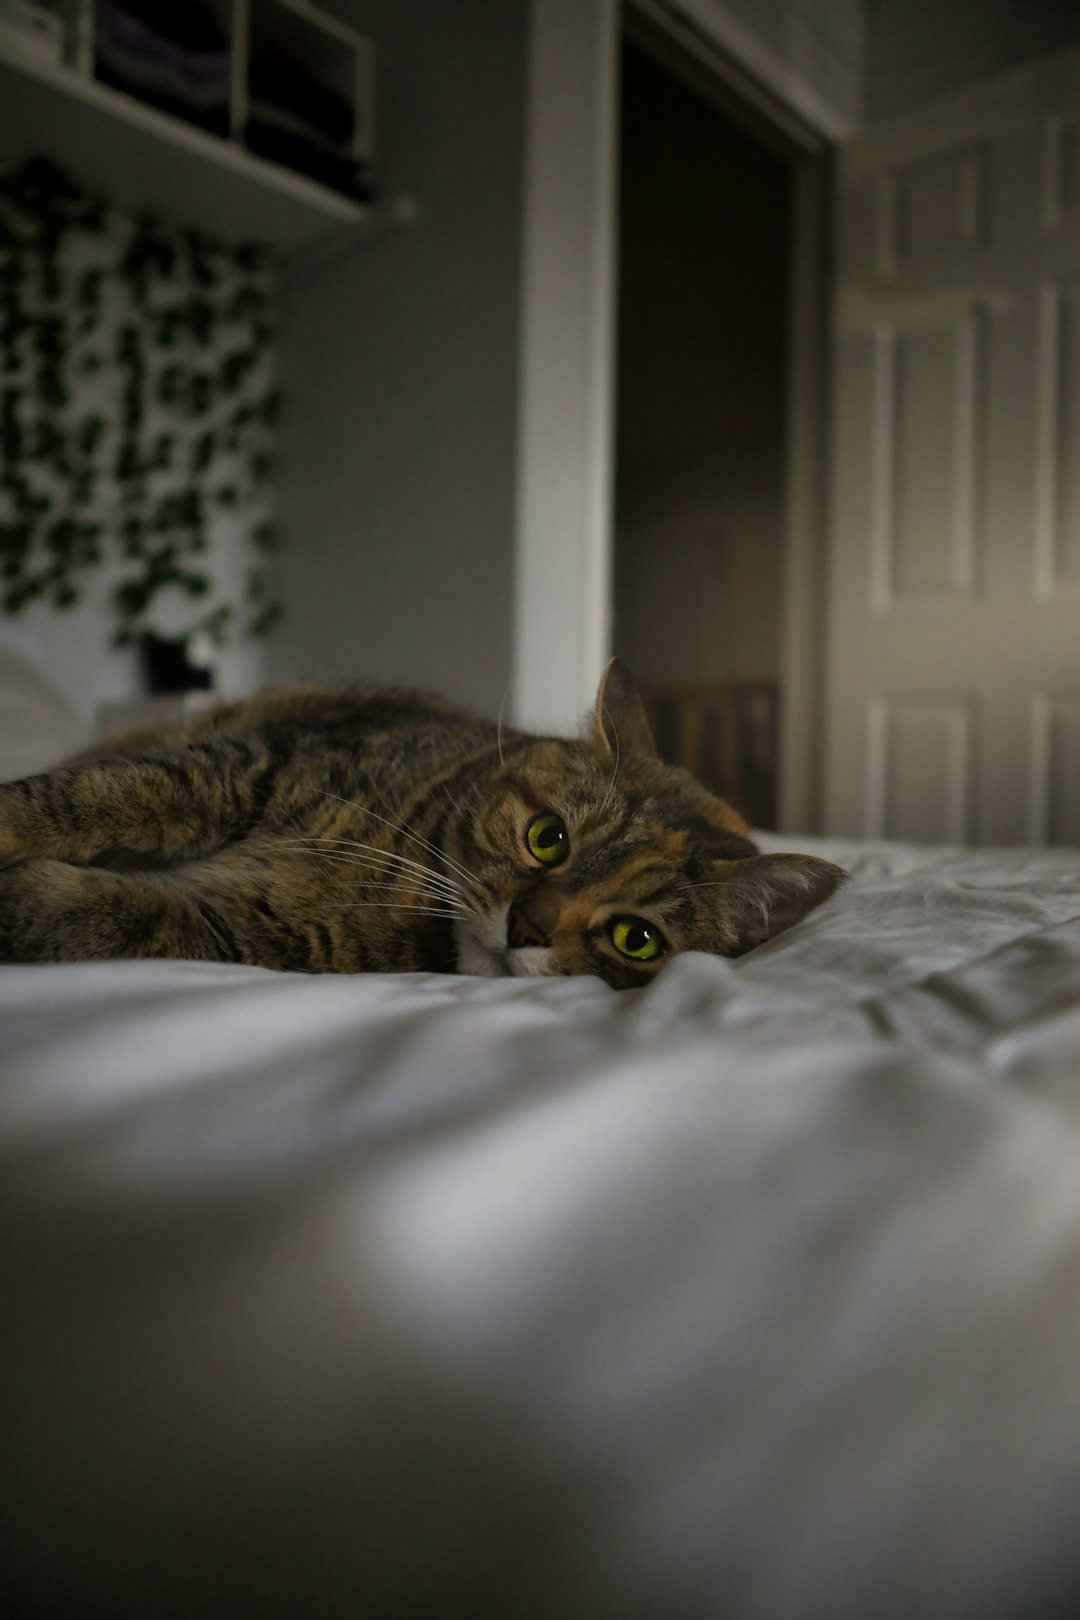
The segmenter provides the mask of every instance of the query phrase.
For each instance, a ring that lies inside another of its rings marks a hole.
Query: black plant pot
[[[155,694],[175,694],[197,690],[210,690],[213,685],[213,671],[209,668],[192,664],[189,659],[187,643],[181,639],[165,639],[148,632],[140,640],[140,655],[145,683],[148,691]]]

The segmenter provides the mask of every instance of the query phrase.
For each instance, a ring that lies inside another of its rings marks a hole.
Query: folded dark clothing
[[[318,83],[294,64],[276,57],[259,55],[252,58],[249,73],[249,88],[252,96],[286,110],[314,130],[333,141],[343,143],[352,137],[354,129],[354,109],[346,99],[327,87]]]
[[[154,92],[174,97],[197,109],[206,106],[216,106],[229,97],[230,81],[228,70],[211,77],[194,77],[183,72],[168,60],[124,51],[110,35],[101,33],[96,40],[96,59],[99,69],[111,70],[139,85],[145,93]]]
[[[95,63],[95,76],[100,82],[216,135],[228,136],[230,123],[227,80],[215,94],[194,99],[179,89],[152,81],[128,64],[121,65],[114,59],[105,59],[99,49]]]
[[[123,8],[130,17],[137,19],[161,38],[194,52],[212,52],[227,49],[228,42],[211,8],[188,0],[123,0]],[[111,0],[96,0],[96,8],[99,24]]]
[[[313,129],[289,110],[253,97],[249,101],[249,117],[265,127],[293,135],[333,157],[348,160],[354,159],[355,155],[350,142],[335,141]]]
[[[302,174],[336,191],[362,201],[370,200],[370,189],[365,169],[355,158],[334,155],[323,146],[319,146],[289,131],[251,117],[246,125],[245,142],[250,151]]]
[[[162,34],[130,10],[126,0],[99,0],[97,37],[99,49],[104,42],[127,56],[163,62],[176,72],[191,79],[216,79],[228,75],[232,53],[224,43],[212,49],[185,46]]]

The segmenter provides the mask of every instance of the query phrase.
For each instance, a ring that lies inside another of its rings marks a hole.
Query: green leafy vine
[[[0,175],[0,608],[15,615],[37,600],[63,611],[79,602],[92,572],[108,562],[117,573],[111,594],[115,645],[129,644],[151,628],[167,600],[173,635],[206,635],[220,645],[235,631],[265,636],[281,616],[266,570],[277,537],[269,516],[275,433],[282,400],[271,373],[275,336],[273,290],[266,253],[252,244],[233,247],[145,216],[130,219],[106,207],[48,160],[38,158]],[[249,542],[251,559],[242,576],[221,567],[223,530]]]

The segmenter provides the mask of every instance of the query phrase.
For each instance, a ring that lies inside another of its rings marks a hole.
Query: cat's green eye
[[[620,953],[636,961],[649,961],[660,955],[664,948],[664,942],[658,930],[638,918],[622,918],[614,921],[610,926],[610,936],[615,947]]]
[[[565,859],[569,851],[569,841],[566,828],[561,818],[553,814],[543,814],[533,818],[526,831],[526,841],[529,852],[534,858],[548,866],[557,865]]]

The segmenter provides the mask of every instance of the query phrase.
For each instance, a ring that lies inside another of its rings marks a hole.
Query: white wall
[[[110,641],[117,620],[109,597],[126,572],[118,561],[109,561],[88,577],[79,605],[62,613],[36,602],[15,619],[0,614],[0,647],[12,652],[37,671],[73,713],[95,732],[104,708],[139,701],[145,690],[136,652],[132,648],[115,649]],[[239,637],[214,653],[215,688],[227,696],[246,695],[264,683],[266,642]],[[230,582],[237,600],[241,600],[248,546],[234,521],[218,521],[215,542],[217,576]],[[187,616],[181,626],[171,625],[164,613],[155,625],[163,633],[188,626]]]
[[[867,0],[865,118],[869,124],[1080,38],[1080,4],[1073,0],[928,0]]]
[[[376,133],[379,196],[414,193],[419,208],[416,226],[382,235],[335,263],[295,275],[286,294],[281,340],[281,374],[286,400],[279,499],[283,541],[280,578],[289,618],[270,649],[273,678],[370,678],[430,686],[494,713],[510,682],[527,7],[524,0],[341,0],[331,8],[370,34],[378,46]]]
[[[82,515],[103,525],[102,562],[76,574],[79,602],[62,612],[40,598],[14,616],[0,611],[0,645],[32,666],[88,728],[96,728],[104,706],[128,703],[142,695],[143,678],[135,650],[111,644],[119,622],[111,599],[117,586],[143,570],[122,556],[119,534],[121,493],[110,471],[120,440],[121,402],[127,373],[113,361],[118,334],[131,315],[130,293],[114,271],[130,239],[131,219],[116,209],[102,234],[73,231],[64,241],[60,263],[64,289],[59,307],[69,323],[63,382],[71,395],[61,414],[61,429],[69,433],[84,416],[99,414],[107,425],[93,464],[100,470],[92,502]],[[219,601],[238,605],[237,617],[242,627],[247,572],[259,559],[246,537],[251,526],[270,515],[262,495],[232,511],[218,506],[209,493],[221,483],[244,483],[239,458],[215,462],[205,489],[207,551],[187,560],[213,583],[213,595],[194,602],[174,586],[157,594],[144,626],[162,636],[183,636]],[[192,444],[206,428],[217,428],[239,400],[217,400],[207,416],[192,420],[182,407],[159,404],[155,390],[160,371],[167,362],[192,363],[192,339],[162,354],[147,339],[150,371],[144,392],[146,416],[138,435],[145,446],[160,432],[175,440],[174,462],[168,470],[147,475],[147,507],[151,510],[159,497],[183,490]],[[218,687],[227,695],[244,694],[262,684],[264,643],[239,634],[213,656]],[[91,268],[103,271],[105,291],[95,330],[81,338],[70,317],[79,276]],[[25,338],[15,347],[22,427],[27,431],[36,415],[29,346]],[[238,343],[251,341],[247,327],[221,323],[210,351],[198,350],[199,363],[219,360]],[[66,487],[38,466],[30,470],[31,485],[56,499],[56,516],[68,511]],[[151,292],[151,308],[161,309],[189,291],[182,282],[160,283]],[[269,354],[246,385],[257,396],[273,381]],[[85,352],[105,357],[99,370],[88,376],[79,368]]]

